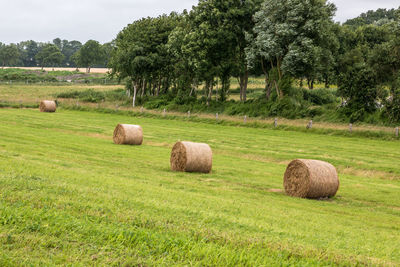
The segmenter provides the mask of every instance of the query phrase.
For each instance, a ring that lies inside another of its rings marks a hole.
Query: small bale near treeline
[[[113,135],[113,140],[115,144],[134,145],[141,145],[143,141],[143,131],[141,126],[137,125],[122,124],[118,124],[115,129]]]
[[[296,159],[289,164],[284,175],[284,187],[287,194],[294,197],[317,199],[335,196],[339,188],[339,180],[337,172],[334,166],[327,162],[316,160]]]
[[[211,172],[212,166],[212,150],[208,144],[201,143],[197,143],[182,141],[183,142],[178,142],[173,146],[170,161],[172,171],[193,172],[207,173]]]
[[[57,102],[48,100],[44,100],[40,102],[39,108],[40,112],[55,112],[57,107],[56,103]]]

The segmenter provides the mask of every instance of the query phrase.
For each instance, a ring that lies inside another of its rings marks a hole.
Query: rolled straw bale
[[[138,125],[118,124],[115,129],[114,132],[113,136],[113,140],[115,144],[136,145],[141,145],[143,141],[143,132],[142,127]]]
[[[44,100],[42,101],[41,101],[39,106],[40,112],[55,112],[56,110],[56,103],[57,102],[48,100]]]
[[[198,172],[205,173],[209,173],[212,168],[212,150],[208,144],[200,143],[187,142],[183,141],[184,142],[177,142],[173,147],[170,160],[171,166],[172,171]]]
[[[318,198],[332,197],[335,196],[339,188],[339,179],[335,167],[329,163],[317,160],[296,159],[289,164],[284,175],[284,187],[287,194],[294,197],[309,198],[313,199]]]

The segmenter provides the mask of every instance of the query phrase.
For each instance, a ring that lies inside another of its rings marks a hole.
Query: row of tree
[[[0,62],[1,66],[46,67],[86,67],[88,72],[92,66],[100,67],[107,67],[108,61],[113,46],[112,42],[103,44],[91,39],[84,44],[75,40],[74,41],[62,40],[59,38],[55,38],[52,43],[39,43],[32,40],[21,42],[17,44],[11,44],[7,45],[0,43]]]
[[[315,81],[324,82],[327,88],[334,83],[339,85],[339,92],[343,99],[343,105],[347,106],[352,113],[376,110],[378,101],[387,106],[399,100],[396,94],[399,88],[400,52],[400,17],[399,10],[380,10],[361,15],[359,19],[352,20],[342,25],[333,21],[336,8],[333,4],[323,0],[201,0],[190,12],[174,13],[153,18],[148,17],[134,22],[123,29],[117,36],[109,65],[119,77],[129,79],[128,87],[132,88],[134,96],[148,94],[155,95],[171,93],[178,97],[189,97],[196,93],[196,89],[201,83],[204,88],[203,92],[208,104],[212,97],[212,92],[217,90],[216,101],[226,101],[231,77],[237,77],[240,88],[240,99],[245,102],[249,74],[263,74],[265,78],[265,97],[280,99],[290,94],[293,79],[307,82],[309,88],[313,89]],[[390,97],[383,95],[378,85],[390,87]]]

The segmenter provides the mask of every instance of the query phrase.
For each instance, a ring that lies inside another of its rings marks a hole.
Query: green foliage
[[[55,45],[53,44],[45,44],[44,46],[39,48],[39,52],[36,54],[35,58],[41,67],[50,66],[54,67],[55,66],[60,65],[64,59],[64,55],[60,52],[62,51]]]
[[[90,72],[91,67],[97,64],[101,63],[104,57],[104,52],[101,46],[98,41],[93,40],[89,40],[74,54],[73,59],[77,66],[81,66],[86,68],[88,73]]]
[[[71,91],[57,94],[56,97],[59,98],[65,98],[78,99],[81,101],[85,102],[98,103],[102,102],[106,100],[109,101],[128,100],[124,90],[118,89],[119,90],[108,91],[106,92],[96,91],[93,89],[88,89],[84,91]]]
[[[27,82],[25,81],[32,82],[37,82],[41,81],[46,82],[56,82],[57,80],[56,75],[50,75],[49,73],[38,71],[29,71],[21,69],[16,69],[12,68],[10,69],[0,69],[0,81],[14,81]]]
[[[385,101],[385,111],[384,113],[391,122],[399,123],[400,121],[400,87],[399,89],[395,89],[395,90],[390,98]],[[400,82],[400,76],[398,79],[398,82]]]
[[[65,66],[74,67],[76,66],[73,56],[77,51],[79,51],[82,46],[81,42],[75,40],[71,41],[66,40],[62,40],[60,49],[64,56],[64,60],[63,63]]]
[[[29,67],[36,67],[37,63],[35,57],[39,50],[39,48],[38,43],[32,40],[28,40],[30,41],[24,41],[17,44],[19,50],[20,56],[20,63],[22,63],[22,66]]]
[[[1,42],[0,45],[0,62],[1,66],[15,66],[18,62],[19,56],[19,52],[17,47],[15,44],[3,45]]]
[[[346,99],[347,103],[344,109],[344,112],[350,115],[350,121],[352,122],[363,119],[365,113],[371,113],[375,111],[377,107],[376,103],[378,95],[378,80],[375,72],[367,66],[360,64],[356,64],[347,72],[340,75],[339,79],[340,81],[338,90],[338,94]]]
[[[112,52],[109,65],[112,69],[112,74],[117,76],[121,79],[127,78],[133,84],[127,88],[133,90],[133,95],[135,98],[139,89],[140,95],[144,95],[148,91],[154,95],[159,95],[161,91],[168,90],[172,81],[171,72],[171,60],[170,55],[167,50],[168,37],[179,21],[180,17],[177,13],[171,13],[169,16],[165,15],[154,18],[144,18],[129,25],[122,30],[118,35],[115,41],[115,47]],[[134,98],[134,106],[136,100]]]
[[[357,27],[365,25],[375,24],[380,25],[394,21],[396,18],[396,13],[400,8],[398,9],[384,9],[380,8],[375,11],[371,10],[365,13],[363,13],[359,16],[355,18],[347,20],[344,24],[345,25],[354,26],[352,27]]]
[[[336,9],[334,5],[325,1],[303,1],[299,0],[293,1],[284,0],[286,1],[265,0],[260,11],[256,13],[254,17],[255,21],[254,34],[247,36],[251,45],[247,50],[247,56],[250,64],[254,65],[257,60],[263,60],[264,74],[268,74],[267,65],[277,69],[279,81],[285,74],[297,77],[306,77],[313,78],[315,75],[317,63],[323,50],[327,49],[332,37],[331,31],[333,23],[332,18]]]
[[[303,99],[317,105],[322,105],[334,103],[337,101],[336,92],[330,89],[320,88],[322,89],[316,89],[310,90],[306,89],[302,89],[303,97]]]

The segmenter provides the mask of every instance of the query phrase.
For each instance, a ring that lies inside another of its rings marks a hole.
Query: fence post
[[[396,138],[400,137],[399,136],[399,127],[396,127],[395,132]]]
[[[246,125],[247,121],[247,115],[245,115],[244,118],[244,122]]]
[[[349,125],[349,132],[352,133],[353,125],[351,122]]]
[[[140,111],[142,114],[143,112],[143,106],[141,106]]]
[[[163,112],[163,117],[165,117],[166,113],[166,109],[164,107]]]
[[[216,120],[218,120],[219,116],[217,112],[216,115]]]
[[[187,117],[190,118],[191,114],[190,109],[187,114]]]
[[[276,128],[278,125],[278,118],[275,118],[274,121],[274,127]]]
[[[306,128],[308,129],[312,129],[313,125],[313,121],[311,119]]]

